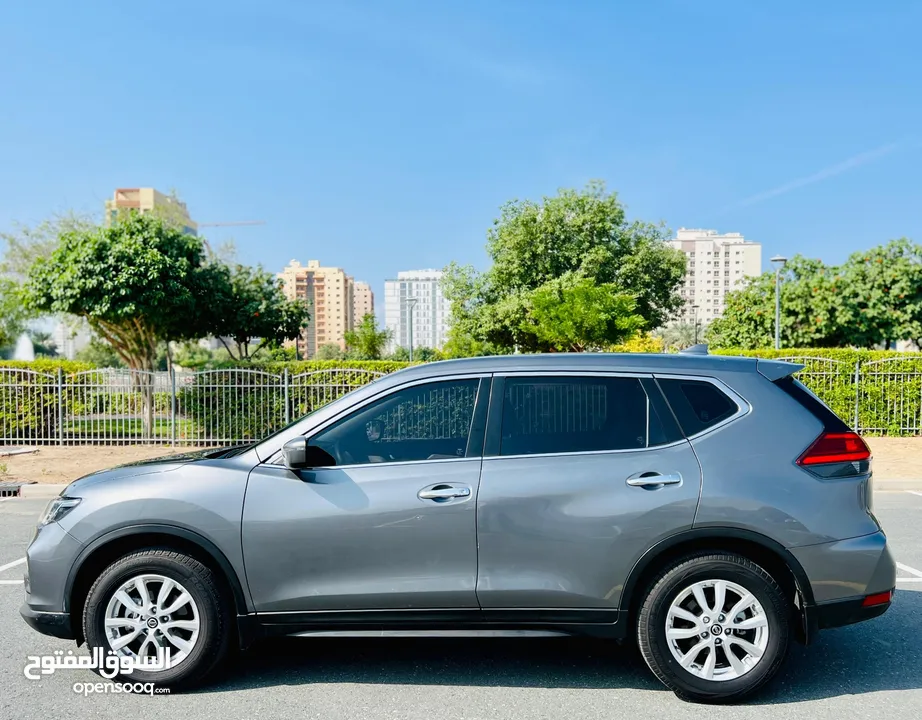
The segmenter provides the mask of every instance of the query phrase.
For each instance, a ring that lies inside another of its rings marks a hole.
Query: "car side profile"
[[[48,506],[28,550],[24,620],[41,632],[137,660],[170,650],[170,668],[132,673],[138,681],[183,688],[204,681],[233,646],[245,647],[262,636],[420,631],[426,633],[585,635],[636,642],[652,672],[681,698],[699,701],[738,701],[759,689],[778,671],[792,639],[809,644],[820,630],[882,615],[892,602],[896,573],[886,538],[873,512],[871,458],[866,443],[794,377],[801,365],[761,359],[714,356],[697,351],[676,355],[560,354],[473,358],[409,367],[353,391],[254,445],[191,453],[115,468],[76,480]]]

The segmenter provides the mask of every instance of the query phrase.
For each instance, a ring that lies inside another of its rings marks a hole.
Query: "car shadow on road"
[[[575,638],[462,639],[457,638],[286,638],[261,642],[240,656],[220,677],[197,692],[206,693],[285,685],[341,683],[593,689],[636,689],[665,691],[648,670],[635,647],[602,640]],[[807,648],[795,643],[778,677],[762,692],[751,700],[751,704],[782,704],[889,690],[922,689],[922,591],[900,590],[888,614],[863,624],[822,632],[815,644]]]

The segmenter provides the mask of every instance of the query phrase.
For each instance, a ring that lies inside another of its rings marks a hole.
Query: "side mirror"
[[[290,469],[300,469],[336,466],[336,460],[327,452],[319,447],[310,445],[305,437],[296,437],[285,443],[282,449],[285,466]]]

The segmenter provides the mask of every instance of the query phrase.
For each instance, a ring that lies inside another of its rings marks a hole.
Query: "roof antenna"
[[[681,354],[704,355],[708,355],[708,346],[705,342],[701,344],[697,344],[684,349],[678,352]]]

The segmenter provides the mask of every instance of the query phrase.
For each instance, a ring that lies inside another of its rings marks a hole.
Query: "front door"
[[[693,525],[700,487],[700,468],[693,450],[681,433],[652,380],[626,375],[511,375],[495,379],[478,505],[478,536],[480,549],[477,594],[485,613],[502,610],[502,618],[572,622],[615,622],[625,577],[639,557],[659,539]]]
[[[353,410],[312,434],[309,443],[323,448],[335,458],[336,466],[298,471],[271,464],[260,465],[250,474],[243,515],[243,548],[249,585],[257,612],[412,610],[476,608],[476,497],[480,478],[483,431],[489,381],[476,376],[404,386]]]

